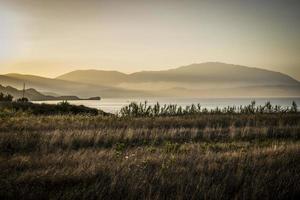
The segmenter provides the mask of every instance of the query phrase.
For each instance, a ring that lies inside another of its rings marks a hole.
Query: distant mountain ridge
[[[83,100],[76,96],[55,96],[45,95],[32,88],[31,88],[24,90],[24,97],[28,98],[31,101],[37,101],[56,100]],[[4,94],[9,94],[13,96],[15,100],[23,97],[23,90],[19,90],[10,86],[4,86],[0,85],[0,92]],[[97,100],[100,100],[99,97],[93,97],[89,99]],[[87,98],[86,100],[88,100]]]
[[[29,75],[15,74],[8,74],[4,75],[0,75],[0,84],[7,86],[11,86],[20,89],[23,85],[24,82],[28,88],[33,88],[43,93],[47,93],[56,94],[56,96],[61,96],[67,94],[78,96],[81,98],[88,98],[91,96],[100,96],[104,95],[106,97],[122,97],[127,95],[134,96],[141,96],[146,94],[145,92],[141,91],[132,90],[128,90],[121,88],[111,86],[99,85],[101,84],[95,85],[86,83],[70,81],[50,78]]]
[[[56,79],[63,80],[79,82],[91,84],[102,84],[107,85],[114,84],[118,84],[122,82],[127,80],[127,74],[116,71],[93,70],[77,70],[62,75],[56,78]]]
[[[263,69],[215,62],[208,62],[210,63],[193,64],[172,69],[157,71],[144,71],[128,74],[116,71],[94,70],[78,70],[67,73],[55,78],[48,78],[36,76],[16,74],[12,74],[0,75],[0,84],[12,86],[18,88],[25,82],[28,87],[34,88],[43,93],[55,93],[59,95],[68,94],[79,96],[85,98],[91,96],[100,96],[105,98],[130,97],[191,97],[263,97],[300,96],[300,82],[287,75],[281,73]]]
[[[207,63],[193,64],[173,69],[157,71],[145,71],[128,74],[115,71],[91,70],[77,70],[57,77],[57,79],[94,84],[118,84],[126,82],[136,82],[134,83],[143,82],[179,82],[188,83],[215,82],[243,83],[247,85],[295,85],[300,84],[298,81],[287,75],[281,73],[268,70],[243,66],[212,62]]]

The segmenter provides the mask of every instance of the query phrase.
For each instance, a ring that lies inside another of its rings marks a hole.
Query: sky
[[[282,72],[300,80],[300,0],[294,0],[0,0],[0,74],[15,72],[53,77],[77,69],[93,69],[116,70],[128,73],[145,70],[159,70],[173,68],[194,63],[211,62],[215,61],[249,66],[263,68]]]

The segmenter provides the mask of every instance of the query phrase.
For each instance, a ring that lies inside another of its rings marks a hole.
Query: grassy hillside
[[[128,118],[91,116],[28,116],[18,115],[11,117],[0,118],[0,199],[38,199],[42,198],[61,199],[262,199],[296,199],[300,192],[299,184],[300,174],[300,118],[299,113],[283,113],[279,114],[213,114],[206,114],[190,116]]]

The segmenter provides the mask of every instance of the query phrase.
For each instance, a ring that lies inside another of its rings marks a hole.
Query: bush
[[[100,112],[96,109],[86,107],[81,105],[81,106],[72,105],[66,102],[60,103],[58,105],[42,104],[36,104],[29,102],[23,102],[20,101],[16,102],[2,102],[0,105],[0,110],[4,111],[5,110],[10,110],[14,112],[25,112],[30,114],[39,115],[62,115],[66,114],[83,115],[98,115]],[[102,111],[101,114],[103,115],[107,114]]]
[[[188,115],[211,114],[255,114],[278,113],[297,113],[297,105],[294,101],[291,107],[284,108],[278,105],[273,106],[270,102],[266,102],[265,105],[256,106],[256,102],[252,100],[251,104],[244,106],[231,106],[225,107],[221,109],[217,107],[217,108],[209,110],[205,108],[202,108],[200,104],[193,104],[189,106],[184,107],[178,106],[175,104],[163,105],[162,107],[158,102],[153,106],[147,104],[147,100],[143,103],[139,103],[133,102],[128,105],[123,107],[119,112],[120,116],[125,117],[145,117],[168,116],[177,116]]]
[[[17,99],[17,102],[29,102],[28,98],[24,97],[22,98]]]
[[[0,95],[0,102],[12,102],[13,98],[13,96],[9,94],[6,95],[1,92]]]

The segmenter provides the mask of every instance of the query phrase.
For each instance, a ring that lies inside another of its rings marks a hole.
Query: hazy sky
[[[300,0],[118,0],[0,0],[0,73],[14,72],[43,75],[52,77],[71,70],[88,68],[116,70],[127,72],[131,72],[143,70],[156,70],[209,61],[215,61],[259,67],[284,72],[300,80]]]

